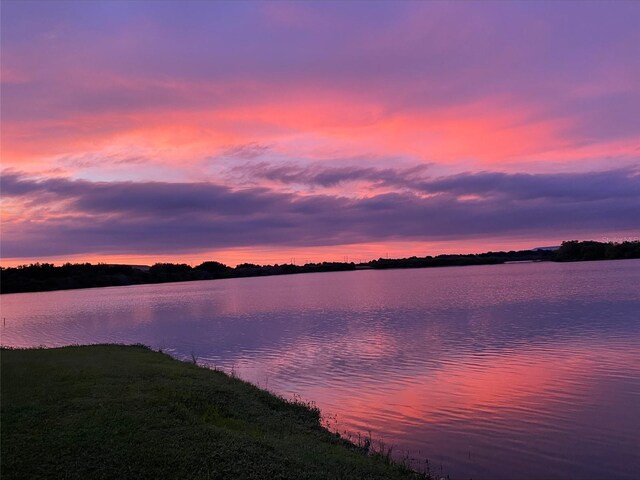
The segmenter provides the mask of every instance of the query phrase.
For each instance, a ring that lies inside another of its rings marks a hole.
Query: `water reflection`
[[[640,467],[638,435],[640,420],[640,261],[622,261],[573,264],[534,264],[399,271],[365,271],[114,288],[2,296],[2,316],[8,319],[1,336],[4,345],[24,346],[106,342],[142,342],[185,359],[193,352],[202,362],[237,371],[242,377],[285,395],[295,393],[316,401],[323,410],[337,415],[339,428],[368,431],[416,455],[427,456],[455,478],[633,478]]]

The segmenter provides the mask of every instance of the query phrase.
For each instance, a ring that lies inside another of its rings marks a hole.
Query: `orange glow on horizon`
[[[433,242],[405,241],[355,244],[331,246],[299,247],[247,247],[216,250],[205,252],[166,254],[98,254],[40,258],[35,259],[9,258],[2,258],[2,266],[6,267],[22,265],[37,262],[53,263],[57,265],[68,262],[75,263],[93,263],[151,265],[155,263],[185,263],[195,266],[205,261],[215,260],[233,267],[241,263],[268,264],[288,264],[293,262],[298,265],[328,261],[361,263],[380,258],[397,258],[458,253],[463,254],[497,251],[522,250],[543,246],[551,246],[542,239],[538,242],[529,238],[515,238],[486,239]]]

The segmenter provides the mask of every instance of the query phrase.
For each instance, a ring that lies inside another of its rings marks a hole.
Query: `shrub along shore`
[[[509,262],[554,261],[560,262],[640,258],[640,241],[622,243],[585,241],[568,241],[557,248],[551,247],[531,250],[491,252],[476,254],[453,254],[395,259],[382,258],[358,264],[351,262],[332,262],[272,265],[258,265],[246,263],[231,267],[215,261],[207,261],[195,267],[185,264],[158,263],[151,266],[73,264],[69,263],[59,266],[47,263],[39,263],[8,268],[0,268],[0,293],[13,293],[130,285],[277,275],[367,269],[417,268],[503,264]]]
[[[111,479],[129,478],[144,479],[170,478],[181,479],[396,479],[427,478],[380,454],[373,454],[322,428],[318,409],[306,404],[288,401],[226,374],[183,362],[142,346],[94,345],[49,349],[1,350],[1,478],[6,479],[28,478]]]

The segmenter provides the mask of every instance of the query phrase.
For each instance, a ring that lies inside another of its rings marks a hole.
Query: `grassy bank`
[[[404,479],[417,477],[400,465],[391,463],[380,457],[368,455],[319,426],[319,411],[304,405],[289,402],[225,374],[178,361],[143,347],[103,345],[49,349],[1,350],[1,475],[2,479],[23,478],[101,478],[322,479]]]

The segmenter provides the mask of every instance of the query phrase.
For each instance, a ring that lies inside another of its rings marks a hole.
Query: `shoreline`
[[[640,242],[609,243],[590,241],[565,241],[557,249],[541,248],[531,250],[488,252],[476,254],[448,254],[420,257],[415,256],[397,259],[381,258],[362,263],[340,262],[307,263],[303,265],[290,264],[258,265],[245,263],[231,267],[215,261],[206,261],[195,267],[186,264],[158,263],[148,267],[139,265],[77,264],[68,263],[57,267],[52,264],[39,263],[17,267],[1,268],[0,294],[5,294],[135,285],[170,283],[237,278],[243,278],[344,271],[431,268],[465,266],[498,265],[519,263],[564,262],[616,260],[640,258]]]
[[[2,459],[1,474],[3,478],[32,478],[65,475],[69,478],[310,478],[430,479],[430,475],[412,470],[406,465],[391,459],[388,453],[372,451],[370,442],[357,445],[321,426],[321,413],[314,404],[288,400],[225,373],[179,360],[145,346],[103,344],[52,348],[15,349],[4,347],[0,350],[2,400]]]
[[[437,269],[444,268],[462,268],[466,267],[507,266],[530,264],[539,264],[543,263],[562,264],[614,261],[637,260],[640,258],[629,258],[601,259],[564,261],[550,260],[512,261],[507,261],[499,263],[470,264],[458,265],[446,265],[411,267],[405,267],[399,266],[395,267],[375,268],[371,267],[367,268],[357,268],[349,270],[332,270],[313,272],[295,272],[267,275],[259,275],[228,277],[196,279],[178,280],[171,280],[156,282],[135,283],[93,286],[85,286],[36,290],[30,290],[11,292],[4,292],[0,291],[0,296],[51,292],[109,288],[178,284],[196,282],[227,280],[236,280],[250,278],[261,278],[313,274],[355,272],[372,271],[401,270]]]

